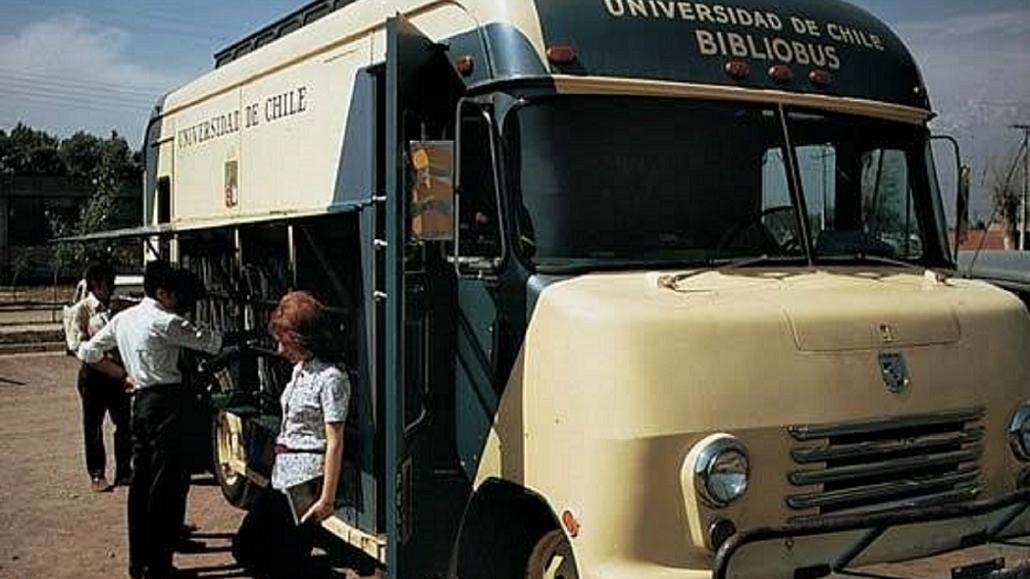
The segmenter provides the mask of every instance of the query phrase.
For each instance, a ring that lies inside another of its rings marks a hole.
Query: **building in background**
[[[75,221],[94,193],[90,188],[63,176],[0,176],[0,279],[9,284],[16,274],[19,280],[28,281],[52,280],[54,266],[53,247],[49,242],[51,235],[50,220],[55,214],[70,223]],[[138,180],[123,183],[116,197],[115,210],[112,216],[112,228],[134,227],[140,223],[142,214]],[[73,264],[61,272],[61,277],[76,276],[85,264]]]

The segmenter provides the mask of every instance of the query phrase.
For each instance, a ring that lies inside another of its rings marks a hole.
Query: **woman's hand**
[[[321,498],[313,504],[301,518],[300,521],[302,524],[310,522],[317,524],[334,514],[335,508],[333,501]]]

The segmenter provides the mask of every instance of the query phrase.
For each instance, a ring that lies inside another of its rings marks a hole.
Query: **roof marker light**
[[[751,71],[748,63],[744,61],[735,60],[727,62],[724,68],[726,74],[731,77],[738,79],[742,79],[748,77]]]
[[[778,82],[785,82],[790,81],[793,77],[793,72],[789,66],[781,64],[771,66],[767,74],[774,80]]]
[[[546,54],[549,62],[553,64],[560,65],[569,64],[575,61],[577,57],[576,53],[573,47],[565,45],[558,45],[556,46],[552,46],[547,49]]]
[[[465,55],[458,58],[455,64],[458,71],[461,75],[466,76],[471,75],[475,67],[475,62],[472,56],[469,55]]]
[[[809,74],[809,79],[812,84],[824,87],[829,86],[832,82],[832,76],[828,71],[821,69],[814,69]]]

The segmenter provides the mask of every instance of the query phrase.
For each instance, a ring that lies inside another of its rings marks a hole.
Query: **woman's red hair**
[[[334,357],[335,338],[326,307],[311,294],[305,291],[293,291],[283,296],[271,316],[268,328],[269,333],[277,340],[285,345],[293,346],[322,359]]]

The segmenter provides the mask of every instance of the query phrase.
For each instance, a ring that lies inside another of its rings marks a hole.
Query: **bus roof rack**
[[[281,38],[357,0],[314,0],[289,14],[215,53],[215,69],[220,67]]]

